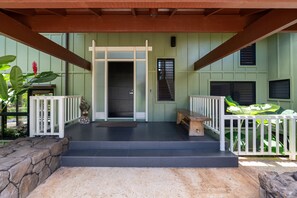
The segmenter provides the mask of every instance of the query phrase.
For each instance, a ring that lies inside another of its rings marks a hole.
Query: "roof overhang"
[[[5,23],[5,27],[1,24],[0,32],[23,43],[86,69],[90,69],[90,63],[77,55],[47,39],[37,33],[63,32],[229,32],[238,33],[232,38],[233,42],[228,41],[217,48],[231,49],[233,50],[214,50],[204,57],[195,63],[195,68],[199,69],[251,43],[277,32],[282,31],[293,32],[297,31],[297,26],[292,16],[297,9],[297,0],[267,0],[263,1],[255,0],[168,0],[81,0],[0,0],[0,17],[1,23]],[[270,25],[281,18],[285,18],[277,28]],[[246,42],[241,42],[235,47],[230,44],[236,41],[242,38]],[[251,32],[254,37],[248,41],[245,39]],[[260,32],[259,28],[267,31]],[[261,27],[255,25],[260,23]],[[253,27],[253,31],[249,30]]]

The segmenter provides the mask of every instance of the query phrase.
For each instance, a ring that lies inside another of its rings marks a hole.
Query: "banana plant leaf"
[[[276,153],[276,149],[277,145],[276,138],[274,135],[271,135],[271,151],[274,153]],[[264,144],[264,151],[267,152],[269,151],[269,147],[268,134],[266,134],[265,133],[263,142]],[[284,151],[285,151],[284,146],[279,140],[278,146],[279,148],[279,153],[281,154],[285,154]],[[260,137],[259,138],[260,140]]]
[[[0,99],[3,100],[7,100],[8,98],[8,89],[7,84],[5,80],[3,75],[1,73],[0,75]]]
[[[37,75],[29,81],[31,82],[29,83],[43,83],[52,81],[56,79],[59,75],[58,74],[51,72],[53,71],[49,71],[47,72],[43,72]]]
[[[227,112],[237,115],[253,115],[270,114],[274,114],[278,113],[281,107],[279,105],[273,104],[253,104],[248,106],[244,106],[240,105],[229,96],[228,95],[225,99],[225,101],[227,104],[228,105]]]
[[[233,150],[238,150],[238,132],[233,132]],[[241,136],[240,143],[240,148],[243,149],[245,148],[246,142],[245,144],[246,139],[245,134],[241,133],[240,136]],[[225,136],[230,142],[231,140],[231,133],[229,132],[225,134]]]
[[[5,56],[1,56],[0,59],[0,65],[6,65],[11,62],[13,62],[16,58],[16,56],[11,55],[7,55]]]
[[[16,92],[18,92],[22,89],[23,85],[23,82],[24,80],[21,68],[17,66],[13,66],[10,72],[10,82],[14,90],[16,90]]]

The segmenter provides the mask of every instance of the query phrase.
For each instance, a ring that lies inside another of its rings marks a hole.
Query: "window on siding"
[[[174,68],[175,66],[174,59],[157,59],[157,78],[158,94],[157,99],[158,97],[158,101],[174,101],[175,99],[175,75]]]
[[[255,43],[251,45],[244,48],[240,50],[240,65],[256,65],[256,45]]]
[[[213,81],[210,85],[210,95],[217,96],[227,96],[229,95],[236,101],[241,105],[246,105],[255,104],[256,102],[255,82],[243,82],[239,81],[225,82],[222,81],[218,82]]]
[[[290,99],[290,80],[288,79],[285,80],[269,81],[269,98],[286,99]]]

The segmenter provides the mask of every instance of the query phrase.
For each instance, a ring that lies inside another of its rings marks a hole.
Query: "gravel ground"
[[[173,198],[211,197],[215,198],[226,197],[246,197],[254,198],[259,197],[259,192],[258,173],[264,171],[270,171],[285,172],[297,170],[297,162],[288,160],[284,158],[240,158],[240,164],[239,168],[147,168],[89,168],[74,167],[76,168],[61,167],[42,184],[35,189],[27,198],[61,198],[79,198],[85,197],[88,198],[110,198],[120,198],[124,197],[131,198],[137,197],[144,198],[164,198],[168,197]]]

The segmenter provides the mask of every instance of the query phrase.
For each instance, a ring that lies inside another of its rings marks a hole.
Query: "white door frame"
[[[97,119],[104,119],[106,122],[108,118],[108,61],[128,61],[134,63],[133,70],[134,68],[133,87],[134,91],[133,102],[133,119],[135,122],[138,117],[146,120],[144,121],[148,121],[148,51],[152,51],[152,47],[148,46],[148,40],[146,40],[144,47],[140,46],[116,47],[97,47],[95,42],[93,39],[92,43],[92,47],[89,47],[89,51],[92,51],[92,121],[95,121]],[[136,62],[145,62],[145,70],[146,68],[145,75],[146,75],[145,80],[145,112],[136,112]],[[97,70],[96,66],[96,62],[104,62],[104,71],[105,69],[104,80],[105,83],[104,88],[104,112],[96,112],[97,106],[96,102],[97,100],[97,96],[96,77],[95,75]],[[108,52],[133,52],[133,58],[122,59],[114,58],[108,58]],[[137,52],[145,52],[145,59],[137,58],[136,55]],[[96,52],[104,52],[104,58],[96,59]]]

